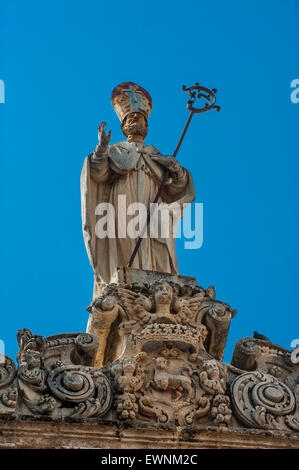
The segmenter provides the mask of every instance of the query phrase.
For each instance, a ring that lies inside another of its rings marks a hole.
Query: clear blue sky
[[[86,253],[81,230],[80,195],[80,173],[85,156],[92,152],[97,142],[97,126],[103,120],[112,130],[112,143],[123,140],[118,119],[110,103],[112,88],[123,81],[135,81],[152,94],[153,107],[147,140],[167,155],[173,152],[187,117],[186,96],[180,89],[183,84],[190,86],[196,81],[205,86],[218,88],[217,99],[223,110],[195,116],[178,156],[182,164],[192,172],[196,187],[196,201],[204,203],[204,243],[199,250],[184,250],[182,242],[177,243],[180,274],[194,276],[203,287],[214,284],[218,299],[230,303],[238,312],[231,325],[225,357],[229,362],[237,339],[250,336],[254,328],[288,349],[292,340],[299,337],[297,294],[298,290],[298,139],[299,105],[291,102],[291,81],[299,77],[299,4],[296,0],[156,1],[74,1],[2,0],[0,10],[1,26],[0,77],[5,83],[5,104],[0,104],[1,154],[1,323],[0,338],[5,342],[6,354],[15,359],[17,351],[16,330],[27,327],[44,336],[60,333],[85,331],[88,315],[86,308],[92,297],[93,276]]]

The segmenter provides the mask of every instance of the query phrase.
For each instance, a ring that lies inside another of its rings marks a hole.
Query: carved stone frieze
[[[298,350],[289,351],[268,341],[252,338],[245,338],[237,342],[231,364],[223,364],[222,357],[230,322],[235,313],[230,306],[215,299],[215,289],[211,286],[204,290],[191,279],[167,274],[142,272],[141,282],[136,282],[137,270],[128,271],[119,283],[107,285],[89,307],[90,316],[88,331],[84,333],[71,333],[56,335],[45,338],[26,329],[20,330],[17,335],[20,348],[17,357],[19,368],[7,356],[0,364],[0,414],[27,415],[57,419],[95,420],[150,425],[162,429],[164,425],[184,427],[210,426],[225,429],[247,428],[288,433],[299,433],[299,371]]]

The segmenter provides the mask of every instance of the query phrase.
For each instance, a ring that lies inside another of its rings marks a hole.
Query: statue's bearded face
[[[122,127],[123,134],[127,137],[129,136],[133,136],[138,135],[143,137],[144,138],[147,134],[147,123],[145,117],[140,113],[130,113],[126,118],[124,122],[121,127]]]

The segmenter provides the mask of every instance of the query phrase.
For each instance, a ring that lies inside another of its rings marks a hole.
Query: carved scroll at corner
[[[278,430],[286,430],[288,427],[294,430],[298,430],[298,410],[296,413],[296,398],[293,392],[287,385],[271,375],[258,372],[246,372],[235,379],[231,385],[231,391],[232,403],[234,412],[240,421],[249,427],[254,428]]]
[[[38,353],[29,350],[20,366],[18,375],[21,397],[27,407],[33,414],[80,417],[82,418],[91,417],[99,417],[104,415],[110,410],[112,399],[112,393],[110,383],[106,376],[99,370],[88,367],[77,365],[65,365],[59,361],[52,370],[47,370],[43,365],[42,359]]]
[[[17,373],[19,411],[22,414],[47,415],[52,417],[69,416],[80,418],[104,416],[110,409],[112,401],[112,390],[109,380],[101,370],[84,365],[71,363],[71,358],[81,362],[85,357],[87,364],[93,355],[98,343],[97,339],[86,333],[64,338],[56,338],[49,340],[32,334],[29,329],[18,331],[18,337],[20,348],[18,355],[19,361],[19,367]],[[59,360],[53,363],[51,359],[53,352],[57,354],[64,355],[69,363]]]
[[[58,364],[58,366],[49,373],[47,380],[48,386],[51,392],[62,404],[73,405],[74,407],[69,411],[69,416],[82,418],[91,417],[100,417],[106,414],[110,409],[112,400],[112,396],[110,383],[106,376],[98,369],[94,369],[82,366],[78,366]]]

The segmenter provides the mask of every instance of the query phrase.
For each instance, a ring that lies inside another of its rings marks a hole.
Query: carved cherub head
[[[123,371],[124,375],[128,376],[132,376],[134,373],[136,368],[136,364],[133,358],[124,358],[123,363]]]
[[[162,304],[171,304],[173,299],[173,290],[171,286],[168,283],[164,282],[160,282],[156,284],[155,283],[154,289],[153,296],[154,294],[154,299],[156,306]]]
[[[204,368],[206,371],[210,379],[215,379],[220,378],[220,372],[218,366],[218,364],[216,360],[211,359],[204,362]]]
[[[27,363],[28,369],[32,369],[39,368],[42,366],[42,360],[41,355],[39,352],[29,349],[28,349],[25,354],[24,357],[25,362]]]

